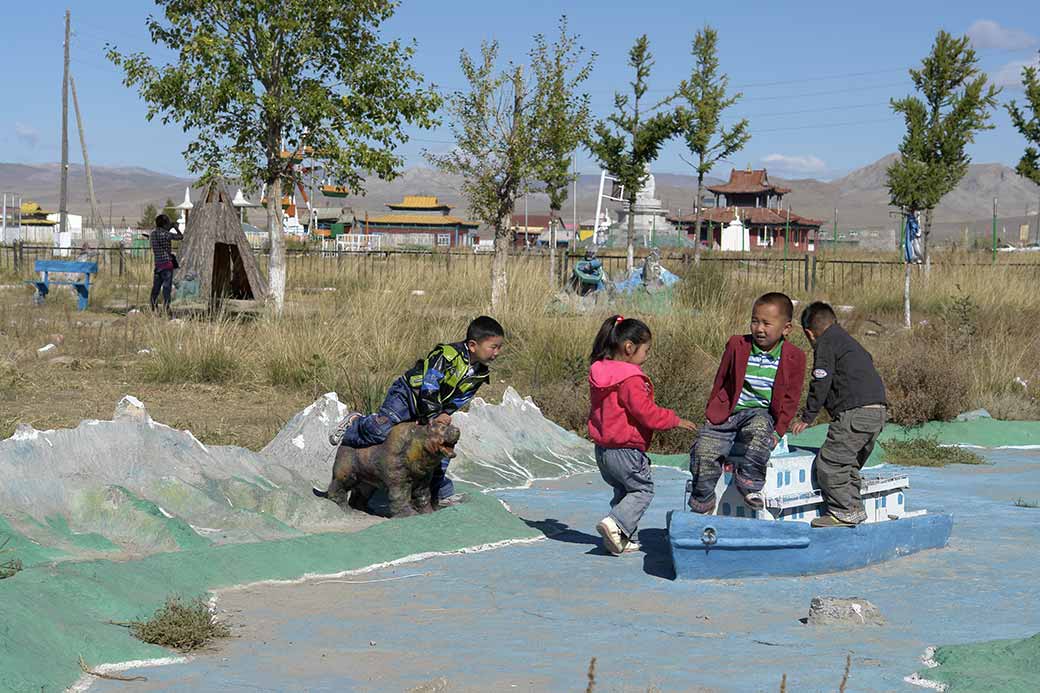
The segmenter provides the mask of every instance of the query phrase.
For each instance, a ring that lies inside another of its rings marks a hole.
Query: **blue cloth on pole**
[[[911,212],[906,215],[905,231],[903,247],[904,251],[904,260],[908,263],[917,263],[923,261],[923,254],[921,246],[921,234],[919,224],[915,213]]]

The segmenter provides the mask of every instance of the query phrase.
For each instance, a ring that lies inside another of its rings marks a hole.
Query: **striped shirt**
[[[771,402],[773,386],[780,361],[783,340],[781,340],[769,351],[765,351],[753,344],[748,360],[746,374],[737,405],[735,411],[756,408],[769,408]]]

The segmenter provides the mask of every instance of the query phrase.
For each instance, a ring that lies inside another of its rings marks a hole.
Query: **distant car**
[[[1020,249],[1025,252],[1036,252],[1040,251],[1040,243],[1032,243]]]
[[[997,246],[997,251],[1002,252],[1015,252],[1021,249],[1010,244],[1005,243]]]

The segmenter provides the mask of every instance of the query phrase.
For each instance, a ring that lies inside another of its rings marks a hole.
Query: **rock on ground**
[[[885,621],[877,607],[865,599],[859,598],[814,597],[811,601],[807,623],[811,625],[884,625]]]

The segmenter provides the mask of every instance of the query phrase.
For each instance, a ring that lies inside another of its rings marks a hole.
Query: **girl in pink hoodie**
[[[653,484],[649,459],[646,454],[654,431],[679,427],[693,431],[697,425],[679,417],[675,412],[657,406],[654,401],[652,384],[640,367],[648,357],[652,337],[649,327],[640,320],[614,315],[604,322],[593,344],[589,377],[591,404],[588,426],[590,436],[596,445],[595,456],[602,477],[614,490],[610,514],[597,524],[605,549],[615,555],[639,549],[639,544],[633,540],[639,522],[653,498]]]

